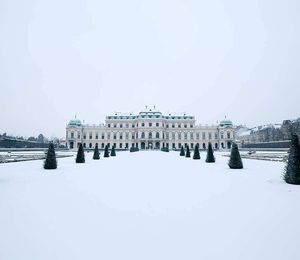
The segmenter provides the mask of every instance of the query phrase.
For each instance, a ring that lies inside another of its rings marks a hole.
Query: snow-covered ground
[[[165,260],[234,259],[265,260],[300,259],[299,245],[300,241],[300,187],[285,184],[281,179],[284,163],[252,160],[244,160],[245,170],[230,170],[227,165],[228,158],[217,154],[215,164],[207,164],[204,160],[205,154],[201,153],[202,157],[200,161],[179,157],[178,152],[139,152],[135,153],[124,152],[117,153],[117,157],[92,161],[92,153],[86,154],[86,164],[75,164],[74,158],[58,159],[59,169],[52,171],[42,170],[42,161],[23,162],[0,165],[0,259],[7,260],[91,260],[95,259],[111,260]]]

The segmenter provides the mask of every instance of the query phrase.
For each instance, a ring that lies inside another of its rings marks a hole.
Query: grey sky
[[[66,123],[77,114],[79,118],[91,123],[99,123],[104,121],[105,115],[116,111],[137,112],[146,105],[156,105],[162,112],[175,111],[185,111],[196,116],[198,123],[214,123],[227,115],[234,123],[252,126],[272,122],[280,122],[284,119],[299,117],[300,79],[300,0],[279,1],[275,0],[224,1],[176,0],[79,1],[43,0],[0,0],[0,88],[1,98],[0,115],[1,121],[0,132],[28,135],[36,135],[41,132],[49,136],[64,136]]]

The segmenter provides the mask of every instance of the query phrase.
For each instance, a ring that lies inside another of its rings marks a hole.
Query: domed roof
[[[75,126],[81,126],[81,121],[80,120],[75,118],[75,119],[70,120],[68,125]]]
[[[232,126],[233,124],[231,120],[226,119],[221,121],[220,122],[220,126]]]

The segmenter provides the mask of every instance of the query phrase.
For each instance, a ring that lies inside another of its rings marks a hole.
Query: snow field
[[[205,153],[201,151],[201,161],[180,157],[178,152],[119,152],[115,158],[103,158],[103,152],[99,161],[92,160],[92,153],[86,153],[86,164],[75,164],[75,157],[58,159],[58,170],[44,170],[42,161],[20,162],[0,165],[0,259],[18,260],[91,259],[128,259],[132,260],[169,259],[279,259],[300,259],[299,245],[300,187],[286,184],[281,179],[284,163],[264,161],[248,160],[243,161],[245,169],[232,171],[227,165],[228,158],[216,153],[216,163],[212,164],[205,163]]]

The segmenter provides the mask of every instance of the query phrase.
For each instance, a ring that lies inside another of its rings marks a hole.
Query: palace
[[[195,124],[195,117],[182,113],[170,114],[164,115],[154,107],[149,108],[147,107],[142,111],[136,115],[131,113],[127,114],[117,113],[106,116],[105,124],[93,125],[82,124],[79,119],[71,120],[66,127],[66,136],[67,148],[72,149],[77,148],[81,142],[84,147],[92,149],[97,144],[100,149],[104,149],[106,144],[110,148],[114,145],[116,149],[127,149],[131,147],[137,147],[142,150],[147,149],[159,149],[166,146],[170,149],[180,149],[183,144],[184,148],[188,145],[192,150],[197,143],[200,149],[206,149],[210,141],[215,149],[229,149],[234,138],[234,128],[231,120],[222,120],[219,125],[203,126]]]

